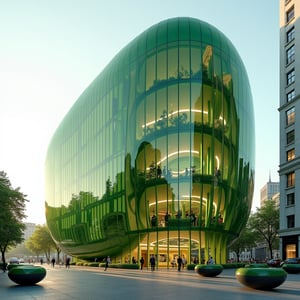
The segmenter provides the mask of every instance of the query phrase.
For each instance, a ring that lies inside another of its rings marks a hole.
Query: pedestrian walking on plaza
[[[54,269],[55,263],[55,258],[53,257],[51,261],[51,264]]]
[[[104,271],[106,271],[111,261],[110,262],[110,258],[108,255],[105,260],[105,266]]]
[[[182,268],[183,270],[186,264],[186,260],[183,254],[182,261]]]
[[[67,257],[66,260],[66,268],[69,269],[70,267],[70,257]]]
[[[140,262],[140,268],[142,271],[144,263],[144,259],[145,258],[141,257]]]
[[[153,254],[152,254],[150,259],[151,271],[154,271],[155,269],[155,258]]]
[[[182,261],[182,259],[179,255],[177,259],[178,271],[181,271]]]

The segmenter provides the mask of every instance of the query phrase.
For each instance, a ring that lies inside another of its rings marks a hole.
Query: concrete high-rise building
[[[273,195],[279,193],[279,182],[272,182],[271,177],[272,176],[269,176],[269,180],[260,190],[260,205],[261,207],[264,205],[265,201],[270,200],[272,199]]]
[[[300,158],[300,62],[300,0],[280,0],[280,104],[279,108],[280,120],[280,163],[279,167],[280,187],[280,237],[282,258],[296,257],[300,257]]]
[[[36,228],[36,224],[35,223],[31,223],[27,222],[25,223],[26,227],[24,231],[24,238],[25,240],[29,239],[34,232]]]

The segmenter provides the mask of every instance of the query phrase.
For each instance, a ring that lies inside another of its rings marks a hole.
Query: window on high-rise
[[[295,71],[293,68],[291,71],[287,73],[287,85],[289,85],[295,82]]]
[[[291,160],[295,159],[295,149],[294,148],[287,151],[287,161],[291,161]]]
[[[295,172],[293,172],[295,171],[291,172],[286,175],[287,177],[287,187],[294,187],[295,183]]]
[[[291,21],[294,17],[295,13],[294,12],[294,6],[292,6],[286,13],[286,21],[287,23]]]
[[[287,43],[292,42],[290,41],[294,40],[295,36],[295,29],[293,26],[286,34],[286,39]]]
[[[294,61],[295,59],[295,47],[294,45],[292,46],[291,47],[287,49],[286,54],[286,63],[288,64]]]
[[[291,91],[287,93],[287,102],[288,102],[292,101],[295,97],[295,90],[291,90]]]
[[[294,107],[290,108],[290,109],[286,111],[286,125],[290,125],[294,123],[295,121],[295,107]]]
[[[295,226],[295,217],[294,215],[290,215],[288,216],[287,217],[287,228],[294,228]]]
[[[295,205],[295,195],[294,193],[291,193],[287,194],[286,200],[287,206],[291,206]]]
[[[295,139],[295,132],[296,131],[292,130],[288,132],[287,135],[287,145],[290,145],[288,144],[294,143]]]

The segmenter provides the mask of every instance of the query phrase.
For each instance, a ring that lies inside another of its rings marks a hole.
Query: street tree
[[[31,251],[37,255],[41,254],[42,253],[45,255],[47,260],[50,261],[50,257],[51,253],[54,249],[57,251],[57,247],[53,239],[47,226],[45,225],[37,225],[35,230],[31,236],[26,243],[26,247]]]
[[[260,240],[262,242],[267,242],[268,247],[271,259],[273,256],[273,249],[277,247],[279,239],[278,235],[279,225],[279,208],[274,200],[268,200],[262,207],[257,209],[257,212],[252,215],[249,219],[249,225]]]
[[[2,259],[3,265],[6,265],[5,253],[12,247],[14,247],[19,244],[24,240],[23,233],[26,227],[23,221],[26,217],[25,212],[26,204],[27,200],[25,195],[21,192],[19,187],[15,189],[13,188],[7,175],[4,171],[0,171],[0,248]]]
[[[41,250],[39,245],[35,245],[35,244],[31,238],[30,237],[27,241],[26,239],[25,246],[31,253],[35,255],[37,259],[38,259],[38,258],[42,251]]]

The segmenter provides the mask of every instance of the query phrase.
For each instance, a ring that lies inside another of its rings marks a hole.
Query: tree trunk
[[[273,257],[273,253],[272,244],[270,241],[269,244],[270,258],[268,259],[272,259]]]
[[[57,250],[57,260],[59,263],[60,259],[60,255],[61,251],[60,248],[55,249]]]
[[[1,248],[1,253],[3,265],[3,272],[7,271],[6,270],[6,265],[5,254],[5,250],[2,250]]]

